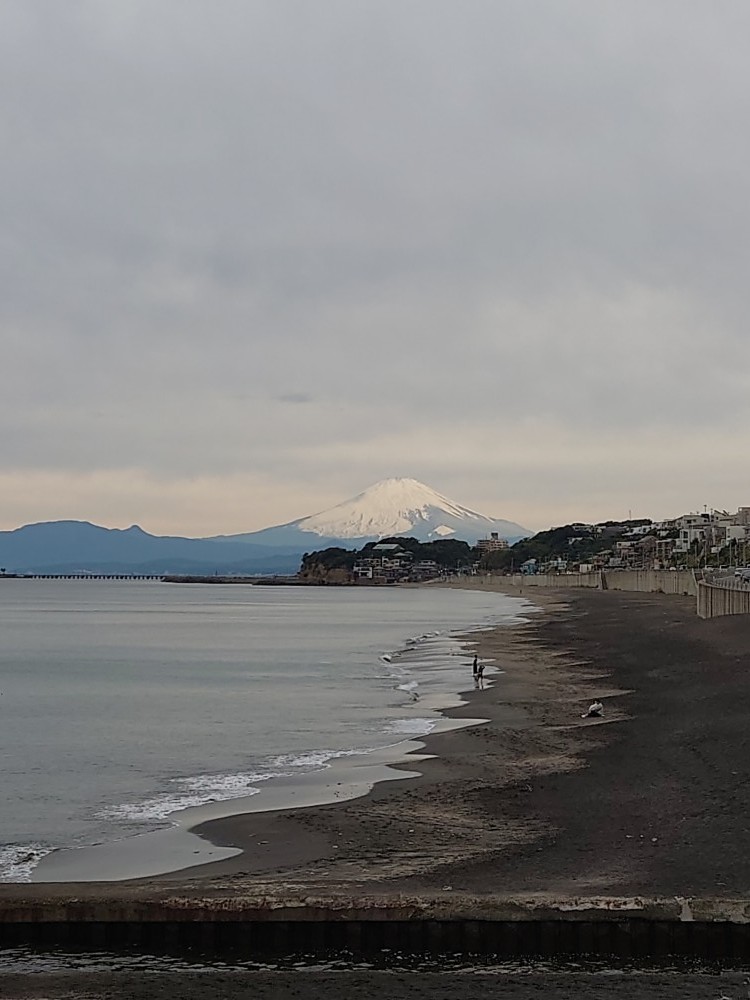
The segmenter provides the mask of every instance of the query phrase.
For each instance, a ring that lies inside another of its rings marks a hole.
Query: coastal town
[[[337,548],[306,554],[299,574],[304,580],[325,582],[376,585],[412,582],[417,583],[457,574],[476,574],[487,571],[531,575],[543,574],[592,573],[603,570],[638,570],[705,569],[725,567],[744,567],[750,557],[750,506],[745,506],[732,513],[721,510],[708,510],[659,521],[644,519],[590,523],[577,522],[541,532],[512,544],[494,531],[474,545],[444,540],[419,544],[413,539],[391,538],[367,545],[357,553]]]
[[[562,531],[571,532],[565,540],[568,552],[545,560],[529,559],[519,564],[519,570],[526,573],[547,572],[590,572],[602,569],[676,569],[744,565],[750,553],[750,507],[740,507],[736,513],[714,510],[688,514],[661,521],[630,521],[593,524],[574,523]]]

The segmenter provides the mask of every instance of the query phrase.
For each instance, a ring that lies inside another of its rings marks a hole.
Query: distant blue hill
[[[256,545],[242,541],[226,542],[149,534],[136,525],[126,529],[110,529],[82,521],[57,521],[27,525],[11,531],[0,531],[0,566],[10,573],[52,573],[75,572],[178,574],[230,574],[247,575],[297,572],[303,550],[293,545]]]
[[[200,539],[151,535],[136,525],[123,529],[104,528],[85,521],[68,520],[30,524],[11,531],[0,531],[0,567],[11,573],[59,573],[70,572],[171,574],[176,575],[242,575],[289,574],[298,572],[302,554],[334,546],[354,550],[382,537],[407,536],[426,541],[453,538],[472,544],[493,534],[512,542],[531,533],[515,522],[492,518],[457,504],[416,480],[400,478],[381,481],[355,497],[328,510],[289,522],[248,533]]]

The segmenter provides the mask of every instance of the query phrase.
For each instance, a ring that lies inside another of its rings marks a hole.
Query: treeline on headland
[[[430,542],[421,542],[411,537],[393,536],[370,542],[358,550],[349,550],[342,547],[332,547],[319,551],[303,554],[299,576],[310,582],[346,583],[350,581],[356,563],[373,555],[376,546],[397,545],[401,551],[411,553],[415,562],[434,562],[441,570],[448,571],[472,566],[476,561],[476,550],[466,542],[453,539],[443,539]]]
[[[560,558],[570,565],[586,563],[611,551],[617,541],[629,536],[633,530],[651,524],[647,519],[620,521],[608,521],[595,525],[571,524],[546,530],[503,549],[490,550],[455,539],[441,539],[429,542],[421,542],[411,537],[394,536],[368,543],[358,551],[336,546],[304,554],[298,577],[306,582],[345,583],[352,582],[355,564],[374,556],[376,547],[395,544],[403,551],[411,553],[415,563],[433,563],[444,573],[463,572],[471,569],[503,573],[518,571],[526,564],[533,562],[542,566]]]
[[[625,521],[606,521],[594,525],[575,523],[542,531],[529,538],[521,540],[506,550],[484,553],[481,566],[499,571],[517,569],[529,560],[534,559],[539,563],[562,557],[573,564],[589,562],[602,553],[609,552],[617,541],[629,535],[634,529],[643,527],[652,523],[649,519],[633,519]]]

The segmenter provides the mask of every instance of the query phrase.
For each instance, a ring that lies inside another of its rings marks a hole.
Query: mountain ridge
[[[242,542],[227,545],[206,539],[151,535],[136,525],[124,529],[103,527],[87,521],[66,520],[38,522],[7,531],[0,531],[0,565],[10,572],[31,573],[95,572],[108,573],[194,573],[235,572],[245,574],[264,572],[294,573],[299,565],[298,546],[265,546]]]
[[[453,537],[472,544],[494,531],[511,542],[530,533],[513,522],[490,518],[459,505],[414,479],[387,479],[327,510],[283,524],[243,534],[195,538],[151,535],[135,523],[127,528],[108,528],[80,520],[43,521],[0,532],[0,566],[13,573],[34,573],[94,572],[176,574],[231,574],[246,575],[297,572],[303,553],[337,545],[354,549],[383,537],[410,536],[422,541]]]
[[[452,501],[425,484],[410,478],[390,478],[380,481],[354,497],[318,513],[256,532],[216,537],[225,540],[267,541],[305,537],[319,548],[325,540],[329,545],[344,541],[359,546],[386,536],[410,535],[423,542],[444,537],[455,537],[473,544],[479,539],[494,532],[512,542],[532,533],[513,521],[488,517]]]

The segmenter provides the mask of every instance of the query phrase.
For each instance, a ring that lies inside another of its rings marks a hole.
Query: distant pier
[[[0,580],[21,579],[78,581],[144,581],[173,583],[228,584],[241,584],[287,586],[309,585],[308,581],[300,579],[297,575],[253,576],[199,575],[187,575],[132,573],[51,573],[31,572],[29,573],[0,573]]]
[[[0,574],[0,579],[33,579],[87,581],[99,581],[103,580],[118,581],[153,581],[160,582],[165,579],[164,575],[148,574],[101,573],[27,573],[23,574]]]

